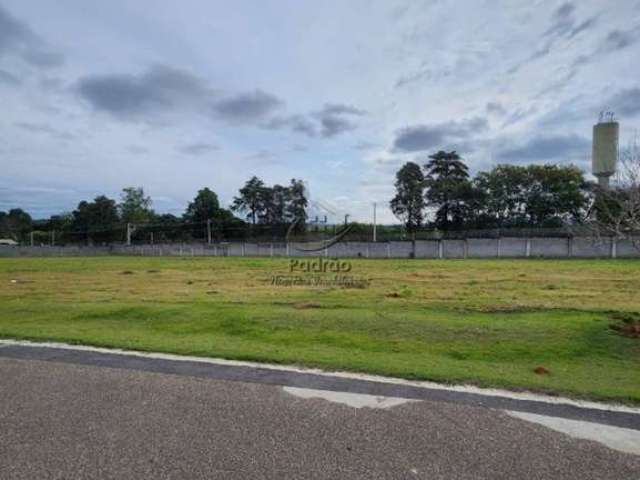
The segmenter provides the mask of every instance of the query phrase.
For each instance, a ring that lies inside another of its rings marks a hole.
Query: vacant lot
[[[412,378],[564,393],[571,395],[640,403],[640,339],[622,335],[609,327],[636,319],[640,310],[640,260],[355,260],[350,274],[368,278],[370,287],[362,289],[305,286],[287,287],[271,285],[272,275],[289,275],[288,259],[212,258],[154,258],[110,257],[51,259],[0,259],[0,337],[48,340],[249,360],[291,363]]]

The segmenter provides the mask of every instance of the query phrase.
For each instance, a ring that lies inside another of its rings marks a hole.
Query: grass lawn
[[[621,336],[609,326],[619,317],[637,315],[640,310],[640,260],[354,260],[351,274],[369,278],[369,288],[359,289],[302,286],[292,287],[272,286],[271,275],[288,275],[288,259],[228,258],[174,258],[100,257],[92,258],[0,259],[0,337],[73,342],[85,344],[259,361],[279,362],[421,379],[550,392],[640,404],[640,339]],[[532,372],[540,365],[551,373],[540,375]]]

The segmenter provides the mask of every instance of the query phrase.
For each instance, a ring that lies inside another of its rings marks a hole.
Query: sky
[[[255,0],[251,1],[173,0],[88,2],[84,0],[0,0],[0,210],[21,207],[37,218],[74,210],[78,202],[102,194],[118,199],[123,187],[141,185],[152,198],[155,211],[181,214],[199,189],[209,186],[227,207],[245,181],[255,174],[269,184],[287,184],[292,177],[305,180],[315,213],[370,222],[375,201],[379,223],[397,223],[389,209],[395,173],[407,160],[424,164],[429,154],[441,149],[458,151],[474,173],[499,164],[572,163],[590,173],[591,129],[601,111],[614,111],[621,124],[621,145],[633,138],[640,123],[640,0],[564,1],[429,0]]]

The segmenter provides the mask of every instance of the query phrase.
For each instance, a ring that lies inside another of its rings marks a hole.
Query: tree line
[[[23,243],[48,244],[80,243],[97,244],[125,241],[128,233],[133,241],[150,242],[170,242],[208,239],[210,234],[212,240],[253,237],[271,237],[282,236],[294,219],[300,218],[304,224],[308,202],[302,180],[292,179],[288,186],[276,185],[270,186],[254,176],[241,188],[228,209],[221,207],[217,194],[207,187],[200,189],[181,216],[166,213],[158,214],[152,209],[152,201],[142,187],[127,187],[122,190],[119,201],[100,194],[91,201],[82,200],[73,211],[52,216],[45,220],[34,220],[24,209],[17,208],[4,212],[0,211],[0,238],[9,238]]]
[[[428,161],[423,166],[411,161],[406,163],[396,172],[395,187],[396,193],[390,203],[391,210],[403,223],[408,232],[414,233],[422,227],[435,228],[444,231],[467,229],[513,228],[556,228],[582,221],[588,213],[594,190],[594,184],[585,180],[582,170],[574,166],[546,165],[499,165],[488,171],[481,172],[472,178],[467,165],[455,151],[439,151],[428,157]]]
[[[618,238],[630,238],[640,246],[637,233],[640,229],[640,148],[635,144],[621,151],[620,166],[615,185],[604,191],[594,182],[585,180],[583,172],[573,165],[499,165],[471,177],[468,166],[455,151],[439,151],[429,156],[424,166],[414,162],[406,162],[395,174],[395,195],[390,202],[390,208],[403,225],[378,226],[378,239],[404,238],[407,232],[412,239],[420,229],[438,230],[456,235],[458,231],[517,228],[531,230],[579,227],[591,236],[614,236]],[[308,200],[303,180],[293,179],[286,185],[271,185],[254,176],[244,184],[227,209],[222,207],[215,192],[206,187],[199,190],[182,215],[157,214],[142,187],[123,188],[119,202],[101,194],[91,201],[81,201],[72,212],[55,215],[45,220],[33,220],[28,213],[19,208],[0,213],[0,238],[10,238],[23,243],[94,243],[98,244],[125,240],[129,234],[132,240],[145,243],[201,240],[282,239],[294,222],[298,233],[306,228]],[[367,240],[371,238],[371,226],[364,224],[351,223],[349,239]]]

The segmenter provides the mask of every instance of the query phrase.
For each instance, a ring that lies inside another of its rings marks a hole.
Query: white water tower
[[[610,177],[615,174],[617,165],[618,153],[619,129],[619,123],[615,120],[613,112],[602,112],[600,116],[598,123],[593,126],[592,165],[592,174],[598,178],[598,182],[601,188],[608,189]]]

